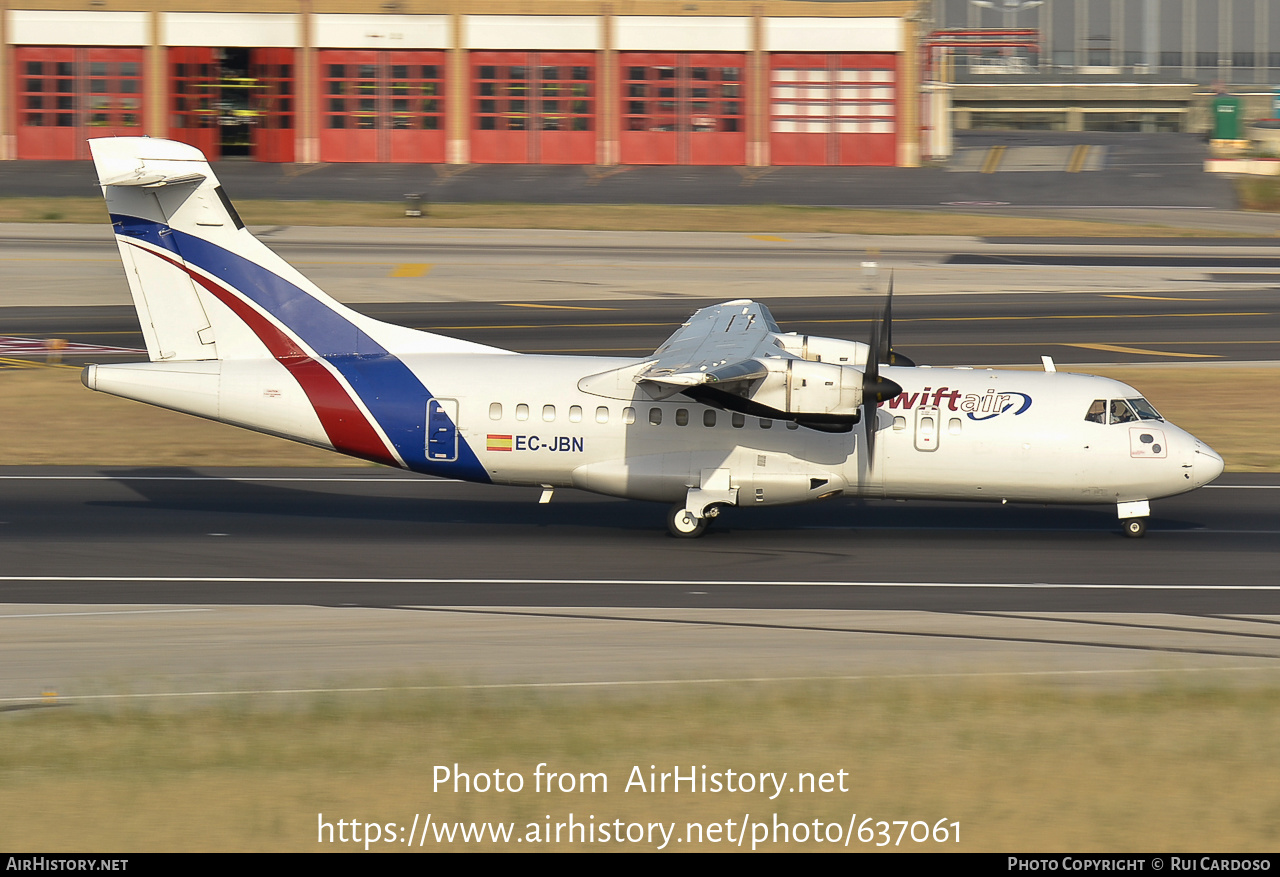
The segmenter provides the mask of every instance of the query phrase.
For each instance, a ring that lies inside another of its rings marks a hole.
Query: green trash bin
[[[1231,95],[1219,95],[1213,99],[1212,103],[1214,120],[1214,127],[1213,140],[1241,140],[1241,101],[1238,97]]]

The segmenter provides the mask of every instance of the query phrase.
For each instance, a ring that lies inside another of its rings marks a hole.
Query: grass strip
[[[1242,209],[1266,212],[1280,212],[1280,178],[1272,176],[1239,176],[1234,182],[1239,203]]]
[[[511,842],[438,843],[431,833],[424,850],[511,850],[535,849],[625,851],[653,850],[656,842],[555,842],[555,823],[673,823],[680,838],[689,824],[760,822],[809,825],[808,843],[764,841],[759,850],[839,850],[843,845],[811,840],[815,819],[826,832],[847,832],[850,820],[960,823],[960,843],[890,843],[889,849],[1017,852],[1194,851],[1273,852],[1280,841],[1280,775],[1274,742],[1280,734],[1280,690],[1175,682],[1140,691],[1073,690],[993,679],[942,683],[896,680],[683,687],[656,692],[587,697],[563,692],[486,691],[310,696],[288,705],[237,700],[182,710],[70,707],[0,713],[5,743],[0,749],[0,844],[10,851],[362,851],[364,844],[318,842],[322,822],[354,821],[396,825],[402,838],[416,814],[436,824],[497,822],[513,824]],[[795,790],[800,772],[832,775],[831,791],[735,792],[649,791],[650,773],[788,773],[784,787]],[[522,791],[477,793],[432,790],[436,771],[455,768],[470,774],[521,774]],[[537,792],[533,773],[540,763],[545,774],[604,774],[608,789]],[[671,842],[668,849],[737,850],[726,841],[711,843]],[[371,844],[373,850],[404,851],[403,842]],[[874,850],[880,835],[867,844],[852,840],[849,850]],[[638,772],[646,786],[624,790]]]

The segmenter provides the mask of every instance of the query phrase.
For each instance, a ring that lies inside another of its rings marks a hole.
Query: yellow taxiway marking
[[[430,264],[412,263],[405,263],[403,264],[398,264],[391,272],[389,276],[393,278],[413,278],[422,277],[426,275],[432,267]]]
[[[791,242],[791,240],[783,237],[771,235],[749,235],[749,239],[771,242]]]
[[[1077,173],[1081,171],[1090,151],[1090,146],[1081,144],[1074,147],[1066,169],[1067,173]]]
[[[1187,358],[1222,358],[1217,355],[1161,351],[1122,346],[1097,343],[1070,343],[1058,342],[1065,346],[1120,353]]]
[[[1219,301],[1219,299],[1207,298],[1192,298],[1170,297],[1140,295],[1124,294],[1103,294],[1103,297],[1126,299],[1155,300],[1160,301],[1198,301],[1202,302]]]
[[[568,306],[534,303],[501,303],[502,306],[531,308],[542,309],[556,309],[586,311],[614,311],[618,308],[575,306]]]
[[[894,323],[956,322],[1061,320],[1094,319],[1098,320],[1167,318],[1174,317],[1236,317],[1269,316],[1271,312],[1224,312],[1220,313],[1189,313],[1133,314],[1025,315],[932,318],[895,318]],[[878,320],[867,318],[825,320],[806,319],[786,321],[793,323],[870,323]]]
[[[903,323],[1056,320],[1071,319],[1139,319],[1157,317],[1257,316],[1267,316],[1270,312],[1248,312],[1250,313],[1119,315],[1067,315],[929,318],[895,318],[894,323]],[[674,321],[656,322],[609,322],[578,324],[501,324],[412,326],[412,328],[433,332],[446,332],[470,330],[517,330],[539,328],[625,328],[678,327],[678,323]],[[866,324],[880,321],[872,318],[819,319],[809,319],[786,321],[790,323],[821,324]]]
[[[981,173],[988,174],[996,172],[1004,156],[1007,147],[1002,145],[991,147],[985,159],[980,171]]]
[[[923,342],[910,344],[913,349],[920,347],[957,348],[980,347],[1030,347],[1059,345],[1072,346],[1072,342],[1065,342],[1057,340],[1031,340],[1027,341],[1003,342]],[[1248,344],[1265,345],[1280,345],[1280,339],[1272,340],[1192,341],[1156,341],[1138,340],[1130,343],[1163,347],[1170,346],[1200,346],[1208,344],[1221,345],[1244,345]],[[1074,346],[1086,346],[1081,344]]]

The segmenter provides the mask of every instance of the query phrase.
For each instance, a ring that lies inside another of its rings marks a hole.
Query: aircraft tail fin
[[[176,141],[147,138],[101,138],[89,142],[151,361],[169,361],[304,356],[314,357],[418,353],[504,352],[493,348],[383,323],[364,316],[333,300],[248,231],[201,151]]]

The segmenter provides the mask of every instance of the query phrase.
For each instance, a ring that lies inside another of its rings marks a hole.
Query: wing
[[[585,392],[630,399],[636,385],[654,399],[662,400],[678,394],[711,406],[770,419],[790,420],[818,429],[846,431],[860,419],[865,387],[880,401],[902,391],[898,385],[851,363],[869,360],[873,345],[782,332],[766,307],[750,300],[735,300],[698,310],[646,361],[582,379],[577,386]]]
[[[704,384],[744,384],[764,378],[770,371],[769,359],[796,359],[776,341],[781,331],[765,305],[746,300],[735,300],[698,310],[655,351],[654,358],[633,378],[637,383],[657,385],[648,388],[660,397]]]

